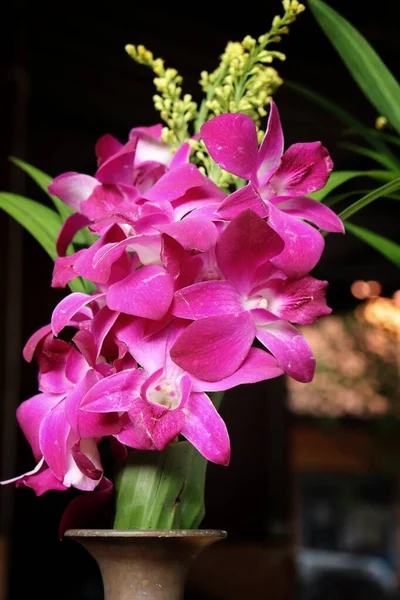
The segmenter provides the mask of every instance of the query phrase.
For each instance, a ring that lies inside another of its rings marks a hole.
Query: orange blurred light
[[[369,285],[366,281],[357,280],[352,283],[352,284],[350,289],[353,296],[358,299],[364,299],[368,297],[369,295]]]
[[[367,282],[368,288],[369,286],[369,291],[368,295],[369,297],[374,296],[379,296],[382,290],[382,288],[381,284],[377,281],[372,280]]]

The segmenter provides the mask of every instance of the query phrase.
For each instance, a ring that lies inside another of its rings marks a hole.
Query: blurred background
[[[400,442],[398,417],[400,406],[400,270],[356,237],[328,235],[325,254],[314,275],[329,281],[328,300],[334,314],[304,332],[317,357],[318,371],[314,382],[306,386],[281,379],[256,386],[237,388],[226,395],[222,410],[232,439],[232,462],[228,468],[209,465],[204,526],[228,530],[228,539],[206,551],[189,574],[187,599],[229,600],[243,597],[294,600],[397,598],[400,578],[399,509]],[[264,33],[282,6],[278,0],[236,9],[230,4],[160,5],[119,2],[109,4],[73,1],[61,5],[44,0],[12,0],[3,18],[0,61],[0,174],[1,188],[46,202],[46,197],[7,158],[16,155],[53,176],[66,171],[95,172],[94,143],[106,132],[124,141],[131,127],[159,122],[152,103],[152,73],[132,62],[123,50],[126,43],[142,43],[182,73],[186,90],[199,98],[198,78],[201,70],[213,70],[227,41]],[[32,332],[49,321],[54,305],[66,292],[50,288],[52,263],[39,245],[4,213],[0,213],[1,340],[0,479],[27,471],[33,464],[30,449],[15,425],[15,406],[36,392],[36,367],[22,363],[21,348]],[[28,597],[86,600],[101,598],[101,581],[92,560],[72,542],[58,541],[57,529],[61,514],[75,492],[52,492],[38,499],[31,490],[0,489],[0,599],[14,600]],[[373,128],[377,115],[358,88],[308,10],[300,16],[278,48],[287,54],[286,62],[276,65],[282,78],[321,93]],[[328,113],[283,83],[275,98],[280,110],[287,146],[293,142],[321,140],[328,148],[338,169],[354,170],[375,168],[368,158],[349,151],[343,144],[348,131]],[[333,0],[330,4],[358,27],[397,76],[399,60],[398,3],[381,0],[378,9],[368,11],[364,3]],[[398,200],[381,199],[356,216],[355,222],[400,242]]]

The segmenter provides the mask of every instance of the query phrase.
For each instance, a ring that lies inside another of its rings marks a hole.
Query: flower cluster
[[[38,495],[49,489],[77,488],[90,491],[105,483],[98,444],[108,439],[112,451],[121,454],[128,448],[161,450],[182,435],[207,459],[221,464],[229,463],[230,447],[227,429],[208,393],[221,392],[240,384],[258,382],[286,373],[299,382],[311,381],[315,367],[312,351],[293,324],[308,325],[330,312],[325,300],[326,283],[308,275],[320,258],[324,244],[322,234],[306,220],[327,231],[343,232],[342,223],[331,210],[306,196],[325,185],[333,165],[327,151],[319,142],[292,145],[284,152],[282,131],[277,107],[271,102],[266,135],[258,148],[256,127],[249,115],[228,113],[216,116],[201,127],[200,136],[218,167],[249,182],[229,195],[191,161],[190,141],[184,141],[174,153],[162,139],[162,125],[133,128],[125,145],[107,134],[96,145],[98,168],[94,176],[68,172],[54,179],[48,190],[74,210],[59,232],[52,286],[63,287],[78,276],[95,286],[94,293],[72,292],[55,307],[50,323],[32,336],[24,350],[25,360],[36,358],[39,369],[39,394],[20,405],[17,418],[38,462],[34,470],[12,481],[33,488]],[[87,226],[96,239],[93,244],[72,254],[67,252],[76,233]]]

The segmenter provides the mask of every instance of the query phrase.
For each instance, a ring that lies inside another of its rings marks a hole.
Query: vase
[[[67,530],[65,536],[78,542],[94,557],[100,569],[104,587],[104,600],[182,600],[186,575],[192,562],[205,547],[226,537],[226,532],[217,530],[84,530]]]

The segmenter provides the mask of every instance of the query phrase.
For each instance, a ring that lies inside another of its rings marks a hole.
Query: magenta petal
[[[174,279],[178,277],[180,273],[185,254],[183,247],[173,238],[166,234],[162,235],[161,244],[161,257],[162,263],[166,270]]]
[[[169,274],[161,267],[154,265],[141,266],[138,270],[129,275],[124,279],[110,286],[107,291],[107,303],[110,309],[125,313],[155,320],[161,319],[167,311],[173,298],[174,286],[173,280]]]
[[[95,342],[97,351],[97,356],[99,356],[101,352],[104,340],[117,320],[119,313],[111,310],[106,306],[104,306],[98,311],[91,322],[90,330]]]
[[[28,363],[32,361],[34,355],[38,345],[39,345],[43,338],[47,336],[51,331],[51,325],[49,324],[42,327],[33,334],[28,340],[23,349],[23,357]]]
[[[36,496],[40,496],[49,491],[65,491],[67,488],[62,482],[58,480],[51,470],[48,468],[38,473],[24,478],[21,482],[17,484],[17,487],[22,487],[22,484],[27,487],[31,488],[35,492]]]
[[[103,294],[96,294],[92,296],[84,293],[77,292],[71,294],[66,297],[57,305],[52,314],[51,322],[52,326],[53,334],[56,335],[65,327],[69,324],[69,322],[76,313],[90,302],[97,300],[105,295]]]
[[[262,326],[257,326],[257,337],[262,344],[276,357],[280,365],[285,372],[296,380],[305,383],[309,382],[313,379],[315,368],[315,360],[311,350],[303,336],[299,333],[295,327],[284,321],[277,321]]]
[[[342,222],[335,212],[325,205],[310,198],[302,197],[290,199],[275,204],[277,208],[294,217],[299,217],[315,224],[320,228],[326,231],[333,232],[344,233],[344,226]]]
[[[170,162],[170,169],[176,168],[182,164],[188,163],[191,151],[191,147],[189,142],[184,142],[177,150],[173,156]]]
[[[136,398],[139,394],[143,375],[143,371],[138,369],[134,369],[120,372],[98,381],[86,394],[81,404],[81,409],[86,411],[102,413],[111,412],[125,412],[130,410]]]
[[[242,312],[234,315],[222,315],[199,320],[194,322],[185,329],[172,347],[170,352],[172,360],[182,368],[197,377],[209,381],[218,381],[231,375],[237,370],[247,356],[255,335],[255,328],[252,318],[248,312]]]
[[[65,410],[64,403],[60,403],[43,419],[39,433],[39,438],[40,448],[47,464],[57,478],[63,482],[67,469],[67,440],[70,430],[70,426],[65,414]]]
[[[68,205],[75,211],[79,212],[81,202],[85,201],[92,193],[95,187],[99,185],[99,181],[96,179],[87,175],[74,172],[69,172],[56,177],[48,187],[49,192],[61,199],[64,203]]]
[[[42,455],[39,443],[39,431],[43,420],[59,402],[63,399],[65,395],[57,395],[41,393],[27,400],[20,405],[17,410],[17,421],[32,449],[35,459],[39,460]]]
[[[155,183],[145,195],[146,199],[153,202],[170,202],[179,198],[185,194],[190,188],[201,186],[207,184],[207,179],[194,164],[183,164],[170,170]]]
[[[217,211],[221,218],[228,220],[232,220],[241,213],[246,210],[250,210],[263,218],[268,217],[268,211],[267,207],[254,187],[250,182],[249,184],[237,190],[224,199]]]
[[[249,116],[242,114],[225,113],[215,117],[202,125],[200,132],[203,140],[213,160],[223,169],[247,180],[253,179],[257,168],[258,152],[258,144],[255,124]]]
[[[158,230],[174,238],[186,250],[192,250],[200,252],[206,251],[215,245],[218,237],[218,231],[215,225],[209,219],[193,216],[189,216],[178,222],[165,225],[156,226]]]
[[[103,477],[95,491],[88,494],[82,494],[72,500],[67,507],[63,514],[59,528],[59,537],[62,538],[67,529],[102,528],[106,527],[113,516],[113,485],[107,478]]]
[[[270,354],[258,348],[250,348],[248,355],[238,369],[230,376],[215,382],[210,382],[197,379],[192,376],[192,385],[194,391],[204,391],[211,392],[228,390],[239,385],[255,383],[276,377],[283,374],[283,370],[279,367],[276,359]]]
[[[228,432],[225,423],[206,394],[202,393],[192,393],[184,410],[185,420],[182,430],[182,435],[208,460],[217,464],[228,465],[230,460],[230,444]]]
[[[109,134],[105,134],[97,142],[95,148],[95,152],[97,159],[97,163],[98,167],[99,167],[110,158],[117,153],[123,148],[123,144],[113,136]]]
[[[63,224],[59,232],[56,242],[56,249],[59,256],[65,256],[69,245],[72,241],[76,233],[90,223],[90,220],[85,216],[79,213],[74,213],[69,216]]]
[[[296,143],[289,147],[282,157],[280,166],[270,180],[270,184],[276,193],[276,195],[283,196],[301,196],[315,191],[324,187],[333,168],[333,163],[326,148],[319,142],[312,142],[310,143]]]
[[[115,154],[102,163],[96,173],[96,179],[102,183],[109,184],[120,184],[133,185],[133,164],[135,152],[136,151],[137,139],[133,139],[126,144]]]
[[[284,150],[284,139],[278,110],[273,100],[270,100],[270,110],[268,120],[267,129],[259,150],[259,158],[257,174],[258,179],[261,185],[263,176],[267,174],[270,170],[278,165]]]
[[[284,247],[284,243],[281,237],[260,217],[250,210],[246,210],[235,218],[226,228],[221,235],[216,246],[216,254],[218,265],[226,278],[233,282],[236,287],[242,292],[249,293],[253,276],[258,266],[281,253]]]
[[[171,410],[165,407],[142,398],[138,398],[135,402],[129,414],[130,419],[134,429],[142,432],[145,450],[148,446],[148,440],[146,440],[146,434],[150,439],[154,448],[158,450],[162,450],[180,434],[184,421],[184,415],[180,409]],[[132,438],[131,442],[138,444],[140,441],[139,435],[135,441]],[[121,436],[117,437],[122,441]]]
[[[269,300],[268,303],[268,310],[283,320],[304,325],[309,325],[313,323],[322,316],[330,314],[331,310],[326,303],[326,296],[325,292],[328,282],[318,280],[310,276],[307,276],[296,280],[287,280],[277,279],[269,282],[268,287]]]
[[[294,278],[302,277],[310,272],[318,262],[322,254],[324,247],[324,240],[321,234],[312,226],[296,218],[289,215],[270,204],[270,212],[269,223],[279,235],[283,238],[285,245],[283,251],[276,257],[272,259],[273,264],[287,275]]]
[[[172,308],[172,315],[186,319],[195,320],[213,316],[241,312],[243,308],[240,295],[229,281],[207,281],[195,284],[180,290],[175,293]]]

